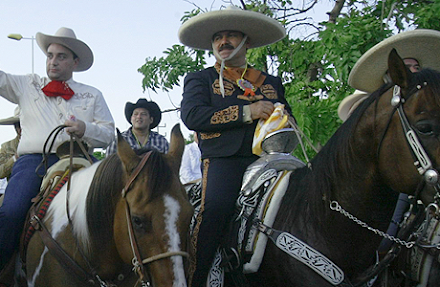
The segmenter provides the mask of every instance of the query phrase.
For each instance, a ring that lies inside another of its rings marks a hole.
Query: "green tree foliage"
[[[347,85],[349,73],[360,56],[377,43],[390,36],[396,31],[420,27],[440,30],[440,2],[421,0],[388,1],[354,0],[334,3],[345,3],[341,13],[337,13],[335,21],[327,21],[315,25],[306,13],[315,6],[318,0],[301,3],[299,7],[294,6],[299,1],[277,0],[245,0],[246,9],[262,12],[281,21],[290,35],[277,43],[265,47],[249,50],[247,57],[249,63],[257,68],[282,77],[288,101],[292,107],[294,115],[300,127],[316,147],[322,146],[342,123],[337,114],[337,108],[341,100],[355,90]],[[175,45],[164,52],[165,57],[148,59],[139,70],[144,75],[143,88],[155,91],[159,89],[167,91],[175,87],[186,73],[205,68],[208,52],[190,49],[179,45]],[[295,30],[305,26],[309,27],[309,33],[302,37],[295,37]],[[201,12],[199,8],[184,14],[182,22]],[[307,151],[309,158],[314,156],[314,150],[308,147]],[[304,160],[299,149],[294,153]]]
[[[105,158],[105,154],[106,155],[104,150],[98,150],[93,152],[93,156],[98,160],[101,160]]]

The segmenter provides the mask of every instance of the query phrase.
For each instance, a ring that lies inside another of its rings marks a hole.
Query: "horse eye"
[[[149,224],[147,220],[145,220],[140,217],[136,216],[132,216],[132,221],[133,227],[135,230],[147,232],[151,229],[151,224]]]
[[[148,219],[143,217],[136,216],[132,216],[131,221],[132,219],[133,228],[138,232],[143,232],[147,233],[152,231],[152,224],[151,220]]]
[[[420,134],[427,135],[432,135],[434,133],[433,128],[431,124],[426,122],[420,122],[416,124],[415,127]]]

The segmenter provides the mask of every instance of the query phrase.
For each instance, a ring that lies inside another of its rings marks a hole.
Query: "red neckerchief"
[[[74,94],[74,92],[68,85],[65,81],[57,81],[53,80],[48,84],[44,87],[43,86],[42,90],[46,96],[51,97],[55,97],[59,96],[65,99],[65,100],[69,100]]]

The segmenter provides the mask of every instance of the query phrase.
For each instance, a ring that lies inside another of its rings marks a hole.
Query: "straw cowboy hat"
[[[128,122],[131,124],[131,118],[133,111],[137,108],[143,108],[148,110],[151,117],[153,117],[153,121],[151,125],[150,124],[150,129],[154,128],[158,125],[161,120],[161,111],[159,107],[155,102],[151,101],[147,101],[146,99],[142,98],[135,103],[127,102],[125,108],[125,116]]]
[[[20,112],[20,108],[17,106],[14,111],[14,116],[8,118],[0,119],[0,125],[14,125],[16,123],[20,122],[20,117],[19,119]]]
[[[351,114],[363,100],[365,100],[369,95],[370,94],[359,90],[354,90],[356,91],[352,94],[344,98],[340,103],[338,107],[338,114],[339,118],[343,121],[346,121]]]
[[[377,44],[365,53],[357,62],[353,68],[349,76],[348,83],[353,88],[371,93],[378,89],[384,82],[383,77],[388,69],[388,56],[390,51],[395,48],[402,59],[408,58],[412,58],[417,60],[422,68],[431,68],[440,71],[440,40],[440,32],[435,30],[423,29],[415,29],[417,30],[403,32],[390,37]]]
[[[178,32],[178,36],[181,43],[189,47],[206,50],[212,50],[212,37],[215,33],[228,30],[233,31],[239,31],[245,34],[249,37],[250,48],[254,48],[268,45],[283,39],[286,35],[285,28],[276,20],[258,12],[244,10],[232,5],[223,10],[213,11],[200,14],[186,21],[180,28]]]
[[[43,52],[47,55],[47,50],[50,44],[56,43],[66,47],[73,51],[79,59],[79,62],[75,70],[76,72],[89,70],[93,63],[93,54],[89,46],[80,40],[77,39],[75,34],[73,30],[65,27],[61,27],[55,34],[54,36],[48,35],[38,32],[36,35],[36,39],[37,43]]]

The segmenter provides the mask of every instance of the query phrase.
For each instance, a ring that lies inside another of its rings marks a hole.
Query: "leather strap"
[[[36,224],[41,228],[36,228],[43,242],[48,249],[51,254],[58,262],[67,272],[73,272],[76,276],[85,281],[92,284],[96,283],[95,279],[92,275],[87,272],[70,257],[58,243],[57,243],[38,216],[34,215],[33,214],[32,218],[35,222],[32,224]]]

